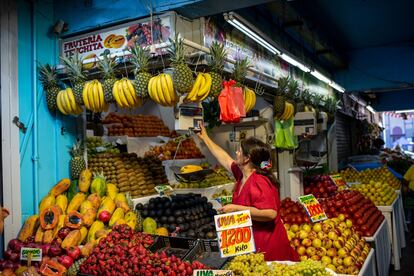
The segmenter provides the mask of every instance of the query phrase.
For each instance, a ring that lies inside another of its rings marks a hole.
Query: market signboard
[[[239,255],[248,253],[255,252],[255,247],[252,228],[252,221],[250,211],[241,211],[232,213],[217,215],[214,217],[216,229],[220,247],[220,253],[222,258],[227,257]]]
[[[323,209],[313,194],[309,194],[309,195],[300,196],[298,197],[298,201],[302,204],[310,218],[313,223],[327,219],[327,217]]]
[[[60,43],[60,54],[63,56],[72,56],[77,50],[81,58],[87,59],[100,56],[104,53],[113,54],[122,54],[129,53],[126,49],[135,44],[136,43],[145,46],[152,45],[152,39],[156,47],[159,44],[167,42],[169,38],[174,36],[174,31],[172,25],[174,15],[172,13],[168,13],[158,16],[154,16],[152,24],[149,18],[135,21],[120,25],[115,27],[111,27],[80,35],[73,37],[62,39]],[[151,35],[151,27],[152,29],[152,38]]]

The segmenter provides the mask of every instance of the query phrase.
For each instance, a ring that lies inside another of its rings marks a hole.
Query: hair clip
[[[267,161],[262,161],[260,164],[260,168],[264,170],[270,169],[272,166],[271,161],[269,160]]]

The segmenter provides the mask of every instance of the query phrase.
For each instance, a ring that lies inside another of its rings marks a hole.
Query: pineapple
[[[236,82],[236,86],[241,87],[247,74],[247,70],[249,66],[249,63],[247,58],[246,58],[242,60],[236,60],[234,67],[233,76]]]
[[[130,48],[133,57],[132,61],[136,68],[134,72],[135,77],[134,84],[136,95],[140,97],[144,98],[148,96],[148,83],[152,76],[148,71],[148,67],[150,56],[150,52],[148,47],[144,48],[134,43],[134,46]]]
[[[79,274],[80,268],[80,267],[82,264],[87,258],[84,257],[77,260],[70,266],[66,273],[67,276],[75,276]]]
[[[298,91],[299,85],[299,83],[295,80],[290,80],[288,85],[287,92],[287,96],[288,98],[291,102],[295,102],[298,98],[298,94],[299,90]]]
[[[41,81],[43,88],[46,93],[46,98],[48,109],[52,112],[56,111],[57,109],[57,105],[56,98],[57,100],[57,95],[60,90],[57,84],[57,73],[56,68],[55,66],[51,66],[48,64],[43,65],[39,64],[38,68],[39,74],[39,80]]]
[[[296,106],[296,110],[299,112],[303,112],[305,109],[305,98],[308,93],[309,93],[307,89],[306,89],[302,91],[299,91],[298,98],[298,102]]]
[[[211,90],[212,96],[213,96],[217,97],[220,93],[222,90],[222,72],[223,72],[226,55],[226,53],[224,49],[224,44],[220,44],[215,41],[214,41],[210,47],[211,60],[210,61],[208,65],[212,68],[210,74],[212,78],[212,83]]]
[[[83,64],[83,59],[78,56],[80,55],[76,52],[72,57],[61,57],[61,58],[63,62],[66,67],[67,73],[72,84],[72,87],[76,103],[81,104],[83,104],[83,96],[82,98],[83,87],[85,82],[85,78]]]
[[[78,179],[80,175],[81,172],[86,169],[86,164],[83,156],[83,152],[80,141],[76,142],[78,143],[75,143],[70,151],[70,153],[72,157],[70,161],[70,170],[71,178],[74,179]]]
[[[116,80],[114,72],[114,68],[116,64],[115,62],[115,58],[110,58],[106,53],[98,64],[99,69],[103,75],[104,82],[103,83],[103,89],[105,102],[109,103],[114,101],[114,98],[112,92],[113,87]]]
[[[184,49],[183,39],[179,38],[177,32],[174,40],[170,39],[169,38],[170,44],[168,51],[173,69],[173,74],[172,76],[174,88],[181,94],[188,93],[191,89],[193,85],[194,81],[193,77],[193,73],[189,67],[185,64]]]
[[[276,95],[274,101],[274,114],[277,118],[278,117],[282,115],[284,111],[286,98],[286,92],[290,81],[289,77],[282,77],[284,78],[279,78],[277,82],[278,83],[278,87],[276,91]]]

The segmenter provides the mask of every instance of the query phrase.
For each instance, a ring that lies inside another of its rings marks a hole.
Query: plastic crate
[[[196,260],[210,268],[215,269],[219,269],[224,267],[226,263],[231,259],[229,258],[221,258],[219,249],[219,245],[217,240],[199,240],[199,242],[187,255],[184,260],[191,262]]]
[[[165,251],[169,256],[174,255],[179,258],[184,259],[193,248],[197,245],[198,241],[195,239],[175,237],[170,237],[158,236],[153,244],[148,249],[153,253]]]

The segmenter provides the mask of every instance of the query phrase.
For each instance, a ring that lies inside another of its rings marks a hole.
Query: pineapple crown
[[[308,89],[304,89],[306,90],[303,90],[301,94],[301,98],[304,103],[309,105],[312,104],[312,95]]]
[[[312,98],[312,104],[314,108],[316,108],[321,105],[323,98],[323,96],[321,94],[313,93]]]
[[[288,89],[288,95],[291,100],[295,100],[299,95],[299,85],[298,81],[291,79],[288,84],[287,91]]]
[[[37,67],[39,74],[39,79],[45,88],[53,86],[57,86],[57,70],[55,66],[51,66],[51,65],[47,63],[48,64],[43,65],[39,63]]]
[[[69,57],[62,56],[60,57],[62,61],[66,67],[67,73],[71,80],[76,81],[80,81],[85,80],[83,64],[83,60],[84,59],[80,58],[78,51],[73,56]]]
[[[93,175],[93,179],[100,179],[104,181],[105,182],[106,182],[106,178],[103,172],[103,171],[99,172],[94,172]]]
[[[103,59],[98,63],[98,66],[101,72],[103,73],[105,79],[106,78],[111,78],[115,76],[114,72],[114,68],[116,64],[115,59],[116,58],[111,58],[108,53],[106,53],[103,55]]]
[[[129,49],[132,55],[132,61],[136,68],[134,73],[144,72],[148,72],[148,68],[150,56],[150,49],[147,47],[143,47],[139,45],[135,44]]]
[[[341,102],[334,97],[326,96],[326,98],[324,100],[324,109],[329,113],[334,114],[339,107],[339,103]]]
[[[168,53],[169,53],[171,62],[173,66],[178,64],[182,64],[185,63],[184,48],[184,46],[183,39],[179,37],[179,33],[176,33],[175,36],[174,40],[170,38],[169,39],[170,45],[167,49]]]
[[[236,60],[234,67],[233,76],[237,83],[239,83],[239,84],[243,82],[247,74],[247,70],[249,67],[249,62],[247,58],[240,60]]]
[[[282,77],[277,80],[278,87],[277,88],[276,94],[280,96],[286,94],[286,91],[288,87],[290,80],[290,78],[288,77]]]
[[[81,141],[77,141],[72,147],[70,150],[70,153],[72,157],[79,157],[83,155],[83,150],[82,143]]]
[[[211,44],[210,49],[211,59],[208,64],[213,72],[217,72],[219,73],[223,71],[226,57],[227,56],[226,52],[224,48],[224,44],[221,44],[215,41]]]

